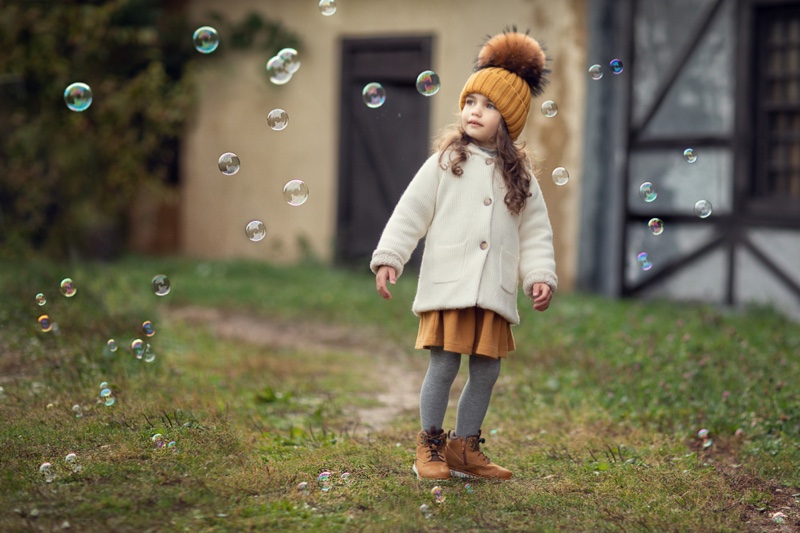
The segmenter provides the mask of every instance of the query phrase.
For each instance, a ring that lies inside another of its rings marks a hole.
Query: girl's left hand
[[[533,309],[537,311],[545,311],[549,306],[552,296],[552,291],[548,284],[541,283],[534,283],[532,290],[533,302]]]

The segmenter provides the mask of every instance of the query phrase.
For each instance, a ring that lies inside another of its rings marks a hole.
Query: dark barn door
[[[340,126],[339,181],[336,254],[338,262],[348,264],[367,263],[378,242],[380,234],[396,203],[420,166],[429,154],[429,99],[416,91],[416,78],[422,71],[431,69],[431,37],[401,37],[394,38],[346,39],[342,41],[342,68]],[[370,108],[363,102],[362,91],[365,85],[374,82],[380,83],[386,91],[386,102],[378,108]]]

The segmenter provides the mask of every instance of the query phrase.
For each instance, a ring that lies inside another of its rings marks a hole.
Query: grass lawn
[[[375,403],[389,383],[421,383],[428,354],[412,350],[417,323],[410,310],[416,283],[412,274],[399,279],[389,303],[376,296],[372,275],[310,264],[283,268],[254,262],[208,262],[134,257],[110,264],[10,263],[0,264],[0,531],[793,531],[800,527],[800,398],[800,326],[765,308],[733,312],[695,304],[614,300],[578,294],[558,294],[547,313],[535,313],[521,300],[522,324],[514,329],[518,350],[505,362],[484,427],[486,455],[516,473],[509,483],[449,481],[439,483],[444,501],[438,504],[429,482],[419,482],[410,471],[418,419],[414,408],[402,409],[377,432],[354,429],[354,413]],[[251,330],[223,336],[213,317],[239,317]],[[154,295],[150,281],[157,273],[169,276],[172,291],[164,297]],[[259,322],[280,325],[281,342],[260,338]],[[184,308],[212,309],[220,313],[199,322],[180,314]],[[59,282],[72,277],[78,292],[70,299],[59,293]],[[333,328],[350,333],[345,341],[331,341],[321,333]],[[149,349],[138,360],[130,345],[137,338]],[[36,320],[47,313],[53,329],[45,333]],[[112,393],[113,406],[100,397],[102,381]],[[148,338],[141,327],[150,320],[156,333]],[[40,307],[34,298],[40,291],[48,301]],[[50,462],[51,481],[39,468]],[[112,353],[106,343],[113,338],[119,348]],[[454,403],[446,421],[452,428]],[[78,463],[65,461],[74,452]]]

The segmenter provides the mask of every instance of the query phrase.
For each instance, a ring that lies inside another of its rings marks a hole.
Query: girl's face
[[[479,145],[483,147],[492,149],[496,147],[496,137],[502,118],[500,112],[486,96],[476,93],[471,93],[466,97],[464,106],[461,113],[461,125],[465,132]]]

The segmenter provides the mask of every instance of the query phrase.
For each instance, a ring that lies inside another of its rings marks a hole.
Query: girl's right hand
[[[392,266],[384,265],[380,266],[376,274],[376,287],[378,292],[384,299],[389,300],[391,299],[391,294],[386,286],[387,280],[393,285],[396,284],[396,271]]]

